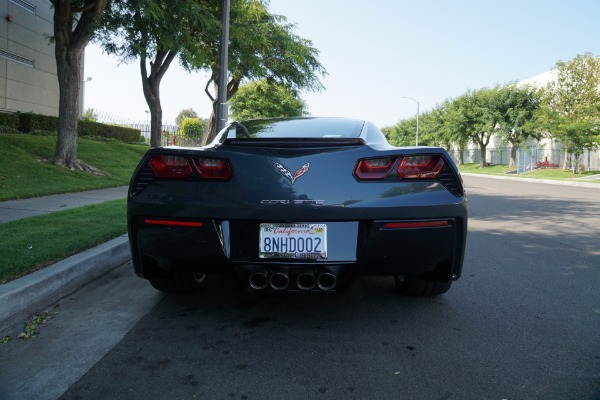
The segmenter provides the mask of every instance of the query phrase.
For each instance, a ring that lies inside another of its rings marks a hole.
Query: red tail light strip
[[[384,229],[398,229],[417,228],[438,227],[442,227],[449,226],[448,221],[444,220],[438,221],[430,221],[398,222],[392,222],[384,223]]]
[[[363,159],[359,160],[354,170],[354,174],[357,179],[362,181],[375,180],[386,180],[391,175],[394,165],[400,160],[396,170],[398,175],[402,179],[434,179],[437,177],[445,163],[443,158],[439,155],[408,155],[405,156],[381,158]]]
[[[145,224],[154,225],[179,226],[177,227],[202,227],[204,222],[196,221],[182,221],[170,220],[152,219],[148,218],[143,220]]]
[[[201,178],[208,180],[219,180],[224,181],[229,179],[234,174],[229,160],[202,157],[190,158],[178,156],[154,155],[149,159],[148,164],[156,176],[160,178],[177,179],[184,179],[189,177],[193,174],[192,164]]]

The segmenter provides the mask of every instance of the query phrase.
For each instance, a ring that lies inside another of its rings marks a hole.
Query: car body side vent
[[[459,178],[448,164],[446,162],[444,166],[438,175],[437,178],[442,185],[455,196],[460,197],[464,195],[462,184]]]
[[[136,176],[132,186],[132,190],[131,195],[134,196],[141,192],[155,179],[155,175],[147,163],[143,168],[141,168]]]

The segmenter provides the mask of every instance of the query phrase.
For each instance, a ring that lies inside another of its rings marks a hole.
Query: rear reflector
[[[229,179],[232,175],[232,169],[229,161],[221,159],[207,158],[195,158],[194,163],[201,177],[206,179],[225,180]]]
[[[434,178],[438,175],[444,164],[444,161],[442,157],[433,155],[419,155],[417,156],[412,156],[404,157],[398,167],[398,174],[405,179],[427,179]]]
[[[150,219],[148,218],[143,220],[145,224],[154,225],[179,226],[177,227],[202,227],[203,223],[199,221],[184,221],[170,220],[154,219]]]
[[[395,159],[393,158],[377,158],[375,159],[370,159],[360,160],[355,169],[355,176],[360,179],[366,180],[371,179],[383,179],[387,177],[391,170]]]
[[[184,157],[174,156],[164,156],[156,155],[151,157],[148,164],[156,176],[160,178],[181,178],[179,179],[187,178],[192,172],[192,168]]]
[[[398,222],[392,222],[384,223],[384,229],[398,229],[417,228],[438,227],[442,227],[449,226],[449,222],[444,220],[442,221],[430,221]]]

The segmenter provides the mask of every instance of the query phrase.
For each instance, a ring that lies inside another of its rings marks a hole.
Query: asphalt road
[[[204,292],[196,295],[158,295],[123,268],[105,280],[60,303],[61,313],[42,327],[40,335],[28,342],[12,342],[0,348],[15,374],[35,357],[38,372],[28,370],[29,383],[13,390],[0,388],[0,398],[97,399],[534,399],[600,399],[600,209],[600,190],[470,177],[465,177],[469,195],[469,236],[463,277],[442,297],[419,299],[398,296],[391,279],[363,279],[339,295],[308,296],[254,295],[239,291],[237,285],[227,278],[211,278]],[[88,362],[74,362],[73,352]],[[37,376],[46,376],[41,386]],[[34,392],[35,385],[47,390]]]

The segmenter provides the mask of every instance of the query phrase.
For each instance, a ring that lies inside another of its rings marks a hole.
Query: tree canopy
[[[227,91],[227,100],[231,99],[237,92],[241,83],[244,79],[249,81],[263,79],[271,83],[276,83],[294,90],[320,91],[323,87],[319,78],[325,75],[326,71],[318,60],[319,51],[313,46],[311,41],[294,34],[295,25],[289,24],[284,16],[270,14],[265,2],[257,0],[233,0],[231,6],[230,27],[229,64]],[[185,48],[181,55],[183,64],[188,70],[207,69],[211,70],[211,77],[206,87],[213,83],[213,111],[209,121],[208,134],[204,142],[209,142],[216,134],[215,109],[219,78],[219,50],[220,26],[210,26],[199,35],[193,46]],[[210,0],[210,13],[220,15],[222,2],[218,0]]]
[[[178,127],[182,127],[182,122],[187,118],[198,118],[198,113],[197,115],[196,111],[191,108],[185,108],[187,109],[182,109],[176,117],[175,122]]]
[[[561,61],[557,62],[556,67],[557,79],[549,83],[544,91],[542,112],[540,118],[541,125],[555,137],[559,138],[567,148],[564,167],[566,170],[568,151],[575,155],[574,172],[578,172],[578,157],[582,154],[584,149],[594,149],[598,147],[598,133],[600,129],[600,58],[595,57],[590,53],[585,54],[576,56],[573,60],[567,62]]]
[[[106,52],[117,55],[126,63],[135,59],[139,60],[143,92],[151,113],[151,146],[155,147],[160,145],[162,118],[162,109],[160,97],[160,87],[161,81],[175,58],[183,50],[192,46],[200,34],[214,25],[218,25],[218,16],[212,14],[208,6],[209,0],[127,0],[112,2],[110,9],[104,14],[103,27],[96,36]]]
[[[249,119],[271,117],[302,116],[307,114],[308,112],[306,103],[300,98],[297,92],[289,88],[274,83],[270,83],[264,80],[256,81],[240,86],[238,93],[230,100],[231,112],[232,119],[239,121]]]

